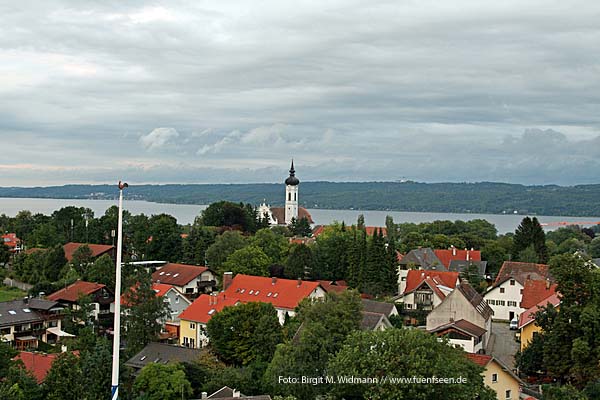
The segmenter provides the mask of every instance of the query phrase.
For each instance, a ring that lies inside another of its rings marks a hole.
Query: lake
[[[391,215],[396,223],[403,222],[421,223],[437,220],[461,220],[484,219],[495,225],[500,233],[504,233],[514,231],[525,215],[514,215],[442,213],[416,212],[342,210],[308,209],[316,224],[328,224],[334,221],[344,222],[348,225],[355,224],[359,214],[364,214],[366,225],[379,226],[384,226],[386,216]],[[93,209],[96,217],[103,215],[106,209],[113,205],[118,205],[116,200],[59,199],[18,198],[0,198],[0,214],[14,216],[21,210],[28,210],[34,213],[50,214],[56,210],[69,205]],[[195,217],[207,206],[203,205],[168,204],[134,200],[129,201],[125,200],[123,207],[133,214],[139,214],[143,213],[147,215],[166,213],[175,217],[180,224],[188,224],[193,222]],[[556,223],[565,221],[574,223],[591,222],[599,221],[598,217],[539,216],[538,216],[541,223]],[[557,228],[553,226],[545,229]]]

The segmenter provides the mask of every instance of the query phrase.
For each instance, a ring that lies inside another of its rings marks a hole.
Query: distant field
[[[19,289],[14,287],[9,287],[4,286],[0,287],[0,302],[8,301],[16,299],[26,297],[27,293]]]

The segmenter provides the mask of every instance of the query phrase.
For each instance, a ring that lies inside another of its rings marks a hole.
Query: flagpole
[[[120,308],[121,286],[121,274],[122,252],[122,215],[123,189],[129,186],[127,185],[129,184],[119,181],[119,205],[117,239],[116,267],[115,298],[114,326],[113,331],[114,336],[113,345],[112,376],[111,400],[118,400],[119,376],[119,361],[120,339]]]

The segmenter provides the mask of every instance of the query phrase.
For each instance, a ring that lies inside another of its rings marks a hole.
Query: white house
[[[156,284],[166,284],[174,286],[178,290],[186,295],[194,297],[199,294],[204,293],[210,293],[216,289],[218,282],[217,278],[214,272],[207,267],[174,263],[167,263],[166,265],[156,270],[152,275],[152,282]]]
[[[448,272],[428,270],[408,270],[404,287],[404,291],[396,298],[396,302],[401,303],[406,310],[422,310],[429,311],[440,305],[444,298],[452,292],[459,281],[459,272]]]
[[[530,263],[514,262],[506,261],[502,266],[494,283],[485,294],[484,298],[494,312],[494,319],[510,321],[517,317],[528,308],[521,307],[523,291],[527,280],[539,280],[546,281],[546,279],[553,280],[551,276],[547,265]]]

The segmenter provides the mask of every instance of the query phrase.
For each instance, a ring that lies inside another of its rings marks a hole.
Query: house
[[[289,176],[285,181],[285,207],[272,207],[264,202],[257,208],[257,213],[261,218],[266,217],[272,227],[279,225],[287,226],[294,220],[298,221],[305,218],[310,224],[314,224],[311,214],[304,208],[299,206],[299,180],[295,175],[295,170],[293,161],[292,160]]]
[[[202,393],[201,399],[235,400],[241,398],[248,400],[271,400],[271,397],[268,395],[261,395],[247,396],[243,394],[239,391],[231,388],[227,386],[225,386],[210,395],[205,392]]]
[[[189,347],[204,346],[209,341],[206,332],[206,325],[213,315],[228,306],[233,306],[239,303],[256,302],[272,303],[277,312],[279,320],[282,326],[287,316],[294,316],[296,308],[304,298],[323,298],[326,292],[318,282],[265,277],[239,274],[232,278],[232,273],[225,273],[223,279],[224,291],[215,295],[200,295],[179,317],[181,322],[180,339],[180,345]]]
[[[452,292],[459,281],[459,274],[456,272],[448,272],[429,270],[408,270],[403,291],[396,301],[402,303],[405,310],[422,310],[429,311],[438,306],[448,294]]]
[[[379,331],[383,331],[392,327],[391,323],[385,314],[363,311],[361,312],[362,318],[360,324],[360,330]]]
[[[426,327],[427,331],[441,337],[447,335],[452,344],[460,345],[466,351],[472,353],[480,353],[485,352],[491,335],[493,310],[488,305],[480,294],[464,280],[447,296],[443,300],[440,305],[436,307],[428,314]]]
[[[81,296],[89,296],[94,309],[92,313],[95,319],[98,320],[100,315],[106,315],[112,312],[110,305],[114,300],[114,294],[103,284],[78,280],[72,284],[47,296],[48,300],[59,302],[61,304],[72,309],[79,309],[78,302]]]
[[[318,280],[318,282],[325,291],[325,292],[329,293],[331,292],[340,293],[348,289],[349,289],[346,282],[342,280],[336,281],[335,281]]]
[[[446,267],[431,248],[418,248],[410,251],[405,255],[402,258],[399,262],[400,268],[401,270],[418,269],[447,271]]]
[[[4,245],[8,247],[10,252],[13,253],[18,253],[23,249],[21,244],[21,240],[16,236],[16,233],[7,233],[0,236],[0,240]]]
[[[556,308],[558,308],[560,304],[560,299],[557,293],[555,293],[542,300],[522,313],[520,314],[518,328],[520,332],[521,352],[526,348],[533,338],[536,335],[542,330],[535,322],[535,314],[544,307],[550,305]]]
[[[526,280],[540,280],[545,282],[547,278],[552,284],[553,280],[550,274],[548,265],[530,263],[505,261],[503,264],[494,283],[484,295],[486,301],[494,311],[494,319],[510,321],[517,317],[525,310],[521,305],[522,297],[525,286]]]
[[[551,283],[549,279],[543,280],[538,280],[526,279],[522,295],[522,299],[520,304],[523,309],[528,309],[536,305],[541,301],[555,294],[558,285],[554,283]]]
[[[214,272],[207,267],[174,263],[169,263],[157,269],[152,275],[152,283],[161,283],[171,285],[187,296],[194,297],[202,293],[210,293],[216,289],[218,281]]]
[[[58,302],[46,300],[39,298],[25,298],[4,302],[0,302],[0,340],[13,346],[19,350],[33,348],[37,348],[39,341],[50,344],[55,344],[62,337],[70,337],[74,336],[61,330],[61,320],[63,316],[62,312],[64,308]]]
[[[205,352],[202,350],[154,342],[150,342],[142,350],[125,362],[125,365],[131,367],[137,372],[150,363],[158,363],[163,364],[183,362],[194,362]]]
[[[391,303],[377,301],[366,299],[361,299],[363,310],[367,312],[384,314],[386,317],[399,316],[397,309],[395,304]]]
[[[466,357],[474,363],[484,367],[484,384],[496,392],[496,396],[498,400],[518,400],[520,397],[520,389],[523,383],[510,368],[505,365],[498,359],[489,355],[467,353]]]
[[[214,314],[219,312],[225,307],[237,305],[241,301],[234,297],[229,297],[224,293],[220,293],[213,295],[205,294],[201,295],[179,315],[180,324],[179,341],[180,346],[195,348],[205,347],[209,341],[206,329],[208,322]]]
[[[116,248],[111,245],[105,245],[93,244],[81,243],[69,242],[64,245],[63,248],[67,261],[71,262],[75,253],[79,248],[83,246],[87,246],[91,251],[91,256],[93,259],[101,257],[103,255],[108,254],[114,261],[116,256]]]

